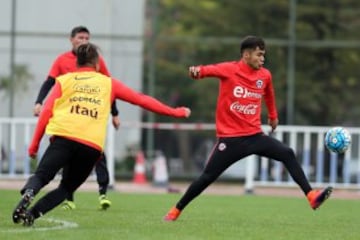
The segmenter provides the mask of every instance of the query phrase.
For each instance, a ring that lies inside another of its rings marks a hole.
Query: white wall
[[[16,94],[14,101],[14,117],[31,117],[33,105],[42,82],[46,79],[50,66],[57,55],[70,49],[69,34],[73,26],[84,25],[88,27],[91,33],[92,42],[100,46],[109,69],[114,77],[119,79],[132,88],[141,91],[142,87],[142,65],[144,16],[145,0],[63,0],[59,1],[51,0],[16,0],[16,19],[15,64],[26,64],[34,78],[29,84],[29,91]],[[0,76],[10,75],[10,40],[12,0],[2,0],[0,11]],[[116,143],[119,147],[116,156],[121,155],[125,145],[137,143],[140,137],[140,130],[126,130],[116,134]],[[140,108],[118,101],[118,107],[120,111],[120,117],[122,121],[140,121]],[[9,97],[0,90],[0,117],[7,117],[9,113]]]

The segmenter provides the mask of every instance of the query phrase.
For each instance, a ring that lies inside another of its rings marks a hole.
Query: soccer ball
[[[333,127],[326,132],[325,139],[325,146],[332,152],[339,153],[343,153],[347,150],[351,143],[351,136],[348,130],[342,127]]]

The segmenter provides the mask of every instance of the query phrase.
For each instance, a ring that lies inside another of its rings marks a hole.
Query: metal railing
[[[345,154],[340,155],[329,152],[324,145],[324,138],[326,131],[331,127],[327,126],[288,126],[280,125],[272,136],[284,142],[291,147],[295,151],[298,160],[302,166],[306,175],[314,186],[330,185],[340,188],[360,188],[360,128],[351,127],[347,127],[352,137],[352,144]],[[21,178],[28,177],[31,173],[31,161],[27,154],[27,149],[33,133],[37,119],[35,118],[0,118],[0,145],[2,149],[2,153],[0,165],[0,177]],[[245,173],[243,176],[246,180],[245,189],[251,189],[257,186],[291,186],[295,184],[281,163],[264,157],[254,156],[249,156],[248,158],[237,163]],[[136,128],[173,130],[180,131],[184,130],[189,131],[203,131],[214,130],[214,124],[204,123],[187,123],[183,124],[175,123],[138,123],[122,122],[121,128]],[[113,184],[115,180],[114,174],[115,162],[115,133],[112,127],[109,126],[106,147],[110,177],[110,184]],[[42,155],[47,145],[48,138],[44,137],[40,145],[39,156]],[[270,129],[266,126],[262,127],[266,133]]]

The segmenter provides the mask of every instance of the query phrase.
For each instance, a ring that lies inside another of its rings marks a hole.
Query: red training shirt
[[[218,137],[226,137],[247,136],[262,132],[261,125],[261,104],[263,96],[267,107],[269,119],[277,119],[277,112],[271,74],[270,71],[262,67],[257,70],[252,68],[242,60],[238,61],[226,62],[215,64],[200,66],[200,73],[199,78],[210,77],[217,77],[220,81],[219,92],[216,111],[216,132]]]
[[[67,73],[76,71],[78,67],[77,66],[77,59],[76,54],[72,51],[68,51],[58,56],[54,62],[49,72],[48,76],[49,76],[55,79],[55,78],[59,76]],[[110,76],[110,74],[103,59],[100,55],[99,60],[99,72],[107,76]]]

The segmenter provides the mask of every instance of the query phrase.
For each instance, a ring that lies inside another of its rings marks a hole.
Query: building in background
[[[71,30],[74,26],[81,25],[87,26],[91,33],[91,41],[100,47],[108,67],[112,75],[121,80],[127,85],[136,90],[142,91],[143,37],[145,0],[80,0],[76,1],[66,0],[59,1],[37,0],[3,0],[0,9],[0,76],[11,76],[11,65],[25,65],[32,77],[27,83],[27,90],[17,92],[11,97],[4,89],[0,89],[0,117],[32,117],[32,111],[37,94],[42,83],[47,77],[48,72],[55,58],[61,53],[70,49],[69,35]],[[138,144],[140,140],[140,129],[122,129],[121,132],[116,132],[115,137],[116,150],[115,157],[120,157],[126,146]],[[140,108],[132,106],[130,104],[118,101],[118,105],[121,121],[140,121],[141,115]],[[7,145],[3,138],[3,145]]]

